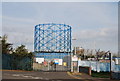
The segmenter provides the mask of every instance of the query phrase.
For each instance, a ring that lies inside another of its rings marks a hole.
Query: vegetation
[[[87,49],[76,47],[76,54],[75,52],[75,48],[73,51],[74,55],[75,54],[83,60],[84,58],[84,60],[90,58],[96,58],[96,60],[99,60],[99,58],[106,59],[104,58],[109,58],[109,52],[111,51],[105,51],[98,49],[100,50],[94,50],[90,49],[92,50],[88,49]]]
[[[2,63],[3,65],[2,64],[2,69],[6,69],[21,70],[32,70],[33,55],[33,53],[28,51],[28,49],[26,49],[25,45],[21,45],[13,49],[13,44],[7,42],[7,35],[3,35],[5,36],[1,37],[0,41],[0,45],[2,48],[1,47],[2,51],[2,55],[3,54],[2,56],[3,60],[2,58]],[[2,47],[1,45],[2,43]]]
[[[25,45],[20,45],[22,46],[18,46],[15,50],[14,54],[18,56],[25,57],[23,56],[28,56],[32,57],[33,55],[33,53],[32,52],[28,52],[28,51],[25,47]]]
[[[110,72],[95,72],[93,71],[91,76],[93,77],[100,78],[110,78]]]
[[[2,43],[2,54],[13,54],[17,56],[22,56],[20,57],[24,56],[28,56],[32,57],[33,55],[33,53],[32,52],[28,52],[28,49],[26,49],[25,45],[22,45],[18,46],[14,51],[13,48],[12,44],[13,46],[13,44],[7,42],[7,35],[2,36],[4,37],[0,37],[1,38],[0,42]]]
[[[1,37],[2,39],[0,41],[2,44],[2,53],[5,54],[11,54],[13,50],[12,45],[11,43],[7,43],[7,35],[3,35],[5,36]]]

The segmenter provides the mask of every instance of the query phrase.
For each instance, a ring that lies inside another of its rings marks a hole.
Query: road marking
[[[69,72],[67,72],[68,75],[76,79],[84,79],[79,77],[74,76]],[[86,81],[90,81],[88,80],[83,80]]]
[[[31,77],[34,79],[40,79],[40,77]]]
[[[26,78],[30,77],[32,76],[23,76],[25,75],[21,76]]]
[[[29,78],[27,77],[34,79],[44,79],[42,77],[38,77],[28,76],[23,76],[25,75],[21,76],[24,77]]]
[[[16,74],[14,74],[11,76],[20,77],[18,76],[26,78],[39,79],[44,79],[41,77],[37,77],[29,76],[21,74],[22,75]],[[50,79],[45,79],[48,80]]]
[[[42,74],[49,74],[49,72],[45,72]]]
[[[68,75],[76,79],[81,79],[83,78],[73,76],[70,72],[67,72]]]
[[[17,74],[14,74],[11,76],[16,76],[16,77],[21,75]]]
[[[39,79],[44,79],[41,77],[39,77]]]

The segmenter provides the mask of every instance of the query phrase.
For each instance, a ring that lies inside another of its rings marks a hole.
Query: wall
[[[107,72],[105,71],[110,71],[110,63],[102,63],[94,61],[80,61],[79,59],[78,64],[78,66],[87,66],[92,67],[90,68],[94,71],[100,72],[101,71]],[[112,62],[112,71],[120,71],[120,65],[115,65],[115,62]]]
[[[79,72],[89,74],[87,75],[91,75],[91,68],[86,66],[79,66]]]
[[[17,56],[16,56],[12,54],[13,55],[9,54],[2,54],[2,69],[15,70],[32,70],[32,67],[33,63],[32,65],[33,61],[32,58],[27,56],[19,58],[21,57]]]

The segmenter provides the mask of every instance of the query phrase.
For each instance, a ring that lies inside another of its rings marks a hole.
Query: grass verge
[[[92,76],[91,74],[92,77],[101,78],[110,78],[110,72],[96,72],[92,71]]]

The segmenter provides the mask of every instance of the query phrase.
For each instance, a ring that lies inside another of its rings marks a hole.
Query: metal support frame
[[[34,52],[39,53],[67,53],[68,55],[70,54],[71,56],[71,26],[64,24],[57,24],[53,23],[50,23],[46,24],[39,24],[35,26],[34,37]]]

